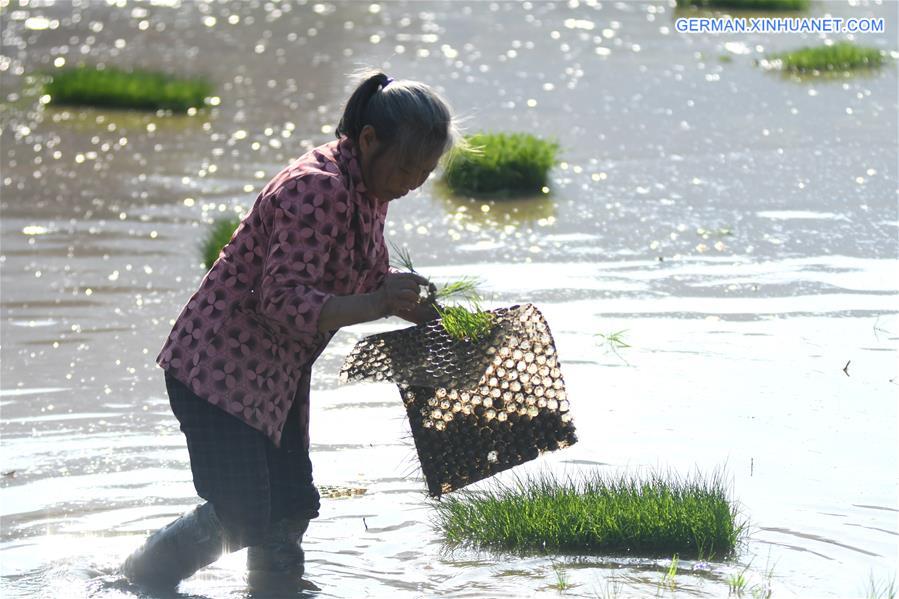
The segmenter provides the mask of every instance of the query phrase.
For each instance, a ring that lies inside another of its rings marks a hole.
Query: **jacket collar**
[[[339,165],[348,173],[352,185],[355,191],[365,196],[369,195],[363,179],[361,167],[361,161],[359,153],[355,143],[347,137],[343,136],[338,140],[335,151],[334,156]]]

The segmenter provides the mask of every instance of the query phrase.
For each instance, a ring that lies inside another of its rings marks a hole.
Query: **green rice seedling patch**
[[[483,490],[463,490],[443,498],[436,506],[436,524],[443,531],[447,544],[521,553],[617,554],[652,557],[676,554],[682,559],[721,559],[733,554],[745,527],[720,475],[707,478],[698,475],[687,479],[677,478],[593,475],[579,482],[570,479],[563,481],[549,475],[519,481],[512,485],[497,483]]]
[[[448,161],[444,174],[444,181],[453,192],[461,194],[507,196],[539,193],[547,186],[549,172],[556,162],[559,146],[556,142],[543,140],[526,133],[479,133],[467,137],[463,149],[455,152]]]
[[[203,258],[203,267],[209,270],[219,256],[221,251],[230,240],[240,223],[240,219],[236,216],[232,216],[218,219],[213,222],[201,244],[201,250]]]
[[[86,65],[51,73],[44,87],[44,93],[50,96],[50,103],[58,105],[78,105],[105,108],[127,108],[145,110],[168,110],[184,112],[191,108],[201,108],[212,92],[212,85],[204,80],[179,79],[163,73],[137,70],[127,71],[115,68],[100,69]]]
[[[879,67],[884,64],[885,58],[881,51],[875,48],[868,48],[859,46],[850,42],[839,42],[832,45],[816,47],[806,47],[794,51],[775,54],[768,57],[767,63],[786,72],[802,74],[870,69]]]

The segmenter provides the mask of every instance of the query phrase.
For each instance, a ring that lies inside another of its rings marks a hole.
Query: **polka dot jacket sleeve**
[[[286,182],[271,196],[269,245],[264,265],[260,293],[260,310],[265,317],[289,328],[302,343],[314,343],[321,334],[318,330],[318,320],[323,305],[333,294],[322,290],[330,255],[345,218],[346,206],[335,194],[341,187],[334,177],[324,174],[308,175]]]

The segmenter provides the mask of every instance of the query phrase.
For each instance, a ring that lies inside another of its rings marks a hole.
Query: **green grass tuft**
[[[861,47],[849,42],[839,42],[829,46],[808,47],[793,51],[771,55],[769,59],[780,63],[782,70],[797,73],[809,73],[827,71],[845,71],[880,67],[885,61],[883,54],[878,49]]]
[[[614,354],[626,364],[628,363],[621,354],[619,350],[630,348],[633,347],[624,340],[624,335],[627,331],[627,329],[608,333],[597,333],[595,336],[599,338],[601,345],[605,350],[606,354],[610,352]]]
[[[624,339],[624,335],[627,331],[627,329],[608,333],[597,333],[596,336],[600,338],[605,345],[612,351],[617,353],[617,350],[632,347]]]
[[[240,223],[240,218],[236,216],[230,216],[217,219],[211,226],[202,242],[201,248],[204,268],[208,269],[212,266],[219,256],[222,249],[230,240]]]
[[[206,98],[212,93],[212,86],[204,80],[177,79],[165,74],[146,71],[128,71],[112,68],[99,69],[94,67],[82,66],[63,70],[50,74],[51,80],[44,85],[44,93],[50,96],[52,104],[152,110],[164,109],[183,112],[192,107],[202,107]]]
[[[752,11],[803,11],[809,8],[810,0],[677,0],[677,8],[688,8],[692,7],[701,8],[710,8],[733,9]]]
[[[480,195],[514,195],[538,193],[547,185],[549,172],[555,163],[559,147],[556,142],[543,140],[528,134],[477,133],[466,138],[465,149],[455,152],[448,161],[443,178],[451,190],[457,193]]]
[[[462,490],[436,504],[437,524],[444,532],[447,543],[522,553],[545,552],[655,556],[678,554],[680,558],[714,559],[732,555],[745,527],[729,497],[721,476],[717,474],[710,478],[664,479],[658,475],[642,478],[626,475],[613,478],[596,475],[581,482],[559,480],[549,475],[517,482],[513,487],[495,483],[493,487],[480,491]]]
[[[558,563],[553,563],[552,566],[556,580],[553,586],[559,591],[564,591],[570,589],[572,586],[569,581],[563,565]]]
[[[660,584],[660,586],[672,591],[676,590],[677,585],[676,578],[678,572],[679,558],[678,554],[675,553],[671,560],[664,576]]]
[[[869,576],[869,580],[865,592],[864,599],[896,599],[897,593],[895,578],[882,581],[875,580],[873,573]]]
[[[742,596],[747,588],[749,580],[746,574],[749,566],[745,566],[740,572],[732,573],[727,579],[729,594],[732,595]]]

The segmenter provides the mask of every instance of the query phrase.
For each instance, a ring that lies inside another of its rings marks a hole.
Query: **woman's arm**
[[[382,286],[376,291],[371,293],[343,296],[330,296],[322,306],[318,320],[318,332],[324,332],[393,315],[417,314],[420,298],[419,289],[421,285],[428,285],[428,280],[414,273],[387,273]]]
[[[303,343],[315,344],[320,333],[317,324],[321,307],[334,295],[320,290],[318,286],[325,272],[330,255],[346,215],[338,213],[333,190],[332,175],[318,173],[309,173],[283,184],[260,204],[260,212],[269,237],[263,261],[262,279],[258,289],[259,310],[265,318],[289,328],[296,339]],[[248,246],[247,251],[255,249]]]

